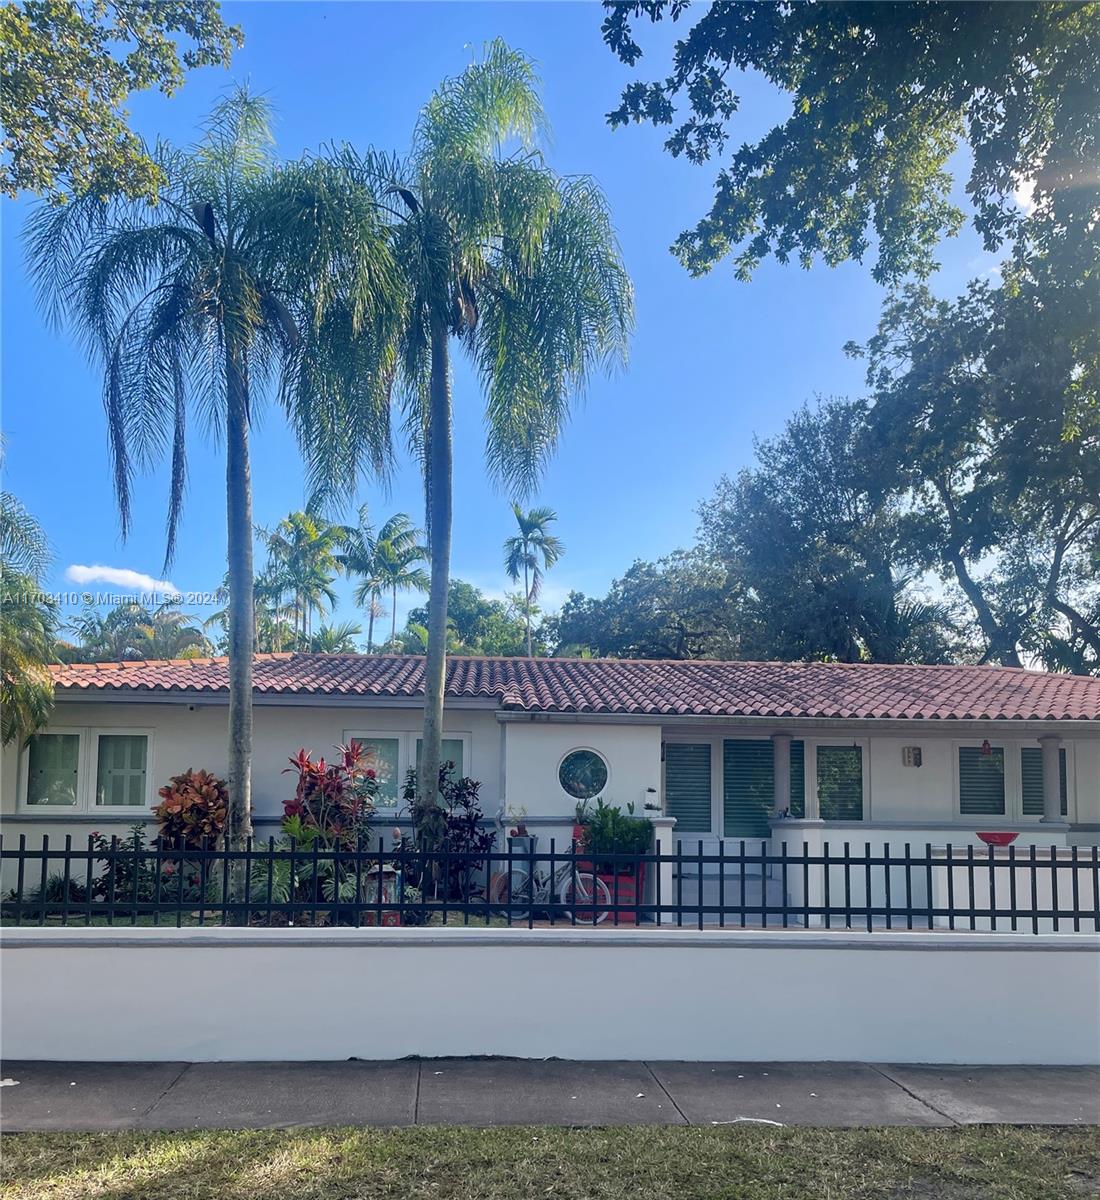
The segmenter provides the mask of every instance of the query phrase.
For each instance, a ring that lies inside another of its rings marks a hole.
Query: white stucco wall
[[[1100,1064],[1100,940],[1086,935],[762,933],[505,930],[199,930],[14,930],[4,932],[1,1048],[4,1058],[58,1060],[274,1060],[393,1059],[405,1056],[504,1055],[528,1058]],[[211,995],[248,996],[249,1020],[230,1022]],[[594,1004],[593,981],[614,979],[616,1001]],[[301,1020],[324,997],[325,1020]]]
[[[608,783],[602,795],[603,800],[624,810],[632,803],[638,816],[643,815],[646,802],[658,803],[661,780],[661,729],[658,724],[646,725],[599,723],[506,721],[505,725],[506,801],[508,806],[525,807],[531,817],[547,816],[561,818],[566,835],[578,801],[563,790],[558,780],[558,768],[563,758],[572,750],[590,748],[602,755],[608,765]]]
[[[260,704],[254,710],[253,808],[257,818],[281,816],[281,803],[293,795],[293,777],[281,774],[290,756],[303,746],[315,756],[332,757],[333,748],[353,733],[405,734],[406,758],[412,763],[422,718],[421,709],[336,706],[277,706]],[[191,767],[208,769],[223,777],[227,771],[227,708],[223,705],[150,704],[61,702],[56,706],[50,728],[151,730],[150,756],[151,800],[169,777]],[[464,772],[482,782],[483,808],[491,815],[500,804],[500,730],[492,710],[452,709],[445,714],[445,736],[467,736],[470,753]],[[44,815],[23,812],[25,758],[16,747],[4,747],[0,780],[0,813],[34,816],[34,825],[21,821],[10,829],[27,833],[29,841],[59,827],[59,822],[71,825],[72,810],[56,809]],[[96,827],[108,831],[133,819],[127,814],[96,814]]]

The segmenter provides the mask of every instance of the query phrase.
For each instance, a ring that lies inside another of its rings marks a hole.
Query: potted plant
[[[530,834],[525,823],[528,810],[525,806],[513,806],[509,805],[506,814],[512,826],[508,832],[509,845],[514,853],[533,857],[538,840],[537,835]]]
[[[597,799],[595,807],[586,804],[578,806],[574,838],[578,845],[591,859],[577,864],[578,870],[593,870],[608,889],[614,903],[620,906],[613,918],[619,924],[636,924],[636,912],[631,910],[643,899],[646,874],[645,863],[640,861],[631,862],[628,856],[641,856],[649,851],[653,829],[649,820],[634,815],[634,804],[629,804],[626,811]]]

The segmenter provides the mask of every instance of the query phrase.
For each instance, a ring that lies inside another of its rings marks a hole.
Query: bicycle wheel
[[[490,902],[499,915],[508,916],[514,922],[527,920],[530,913],[532,889],[531,875],[525,870],[517,869],[509,873],[501,873],[494,876],[490,886]]]
[[[577,872],[564,879],[559,889],[558,898],[565,911],[564,916],[568,919],[571,913],[579,923],[593,923],[593,907],[595,907],[595,924],[603,923],[607,918],[613,902],[610,891],[605,882],[589,872]]]

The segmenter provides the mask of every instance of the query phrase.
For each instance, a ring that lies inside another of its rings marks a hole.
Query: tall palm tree
[[[40,579],[50,560],[49,544],[39,523],[12,494],[0,491],[0,738],[5,746],[15,740],[22,741],[47,723],[53,702],[53,683],[46,663],[55,660],[56,604],[40,591]]]
[[[28,227],[29,262],[50,315],[69,319],[104,370],[104,393],[122,533],[129,529],[132,470],[168,453],[171,459],[166,561],[171,561],[185,489],[188,416],[196,407],[208,429],[225,438],[227,503],[230,837],[239,844],[251,833],[253,577],[249,430],[263,398],[275,392],[307,453],[308,481],[317,494],[352,488],[363,451],[385,446],[389,433],[388,387],[394,366],[392,337],[387,326],[403,308],[389,238],[371,198],[345,187],[330,165],[319,160],[280,166],[273,157],[268,104],[242,88],[215,106],[202,141],[187,153],[159,145],[152,151],[167,182],[155,204],[89,194],[35,210]],[[369,465],[384,471],[388,460],[380,449]]]
[[[337,597],[332,585],[335,575],[343,568],[338,551],[344,535],[343,527],[328,522],[312,513],[299,511],[291,513],[271,531],[260,531],[265,540],[269,558],[268,566],[283,591],[293,594],[296,636],[300,646],[307,648],[311,634],[313,614],[335,606]]]
[[[533,657],[531,621],[532,606],[540,594],[544,570],[551,569],[564,553],[565,548],[561,540],[547,531],[548,524],[557,520],[556,511],[546,507],[535,508],[526,513],[514,501],[512,507],[520,532],[504,542],[506,571],[513,582],[518,582],[522,574],[527,653],[528,657]]]
[[[375,545],[374,560],[374,575],[379,587],[389,593],[391,604],[391,645],[396,643],[396,613],[398,592],[413,590],[424,592],[429,591],[430,583],[428,574],[418,565],[427,559],[427,548],[417,541],[419,531],[411,528],[404,530],[399,530],[389,537],[380,537]]]
[[[358,525],[344,528],[344,548],[338,558],[345,573],[360,579],[354,597],[357,605],[368,610],[367,651],[372,652],[374,623],[377,617],[385,613],[380,599],[385,591],[393,586],[391,577],[394,563],[415,550],[417,556],[409,558],[409,563],[423,561],[427,554],[420,544],[421,533],[406,513],[393,514],[376,533],[369,520],[366,505],[360,507]],[[420,588],[427,578],[421,571],[419,577],[407,586]]]
[[[442,726],[452,514],[452,408],[450,351],[453,338],[466,349],[480,377],[486,400],[487,460],[491,473],[516,496],[527,494],[556,443],[574,396],[594,369],[624,359],[632,317],[632,289],[618,249],[603,194],[591,178],[558,176],[547,165],[534,142],[545,123],[533,63],[524,55],[495,40],[481,60],[442,84],[419,115],[411,154],[405,159],[347,150],[339,158],[351,181],[372,194],[392,221],[394,251],[406,285],[400,344],[407,424],[422,458],[426,486],[431,575],[423,748],[419,770],[420,815],[433,818]]]

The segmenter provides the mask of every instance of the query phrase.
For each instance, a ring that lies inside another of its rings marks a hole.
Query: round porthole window
[[[605,760],[595,751],[588,749],[578,749],[567,754],[561,762],[558,773],[561,786],[567,794],[578,800],[584,801],[594,798],[602,792],[608,782],[608,769]]]

